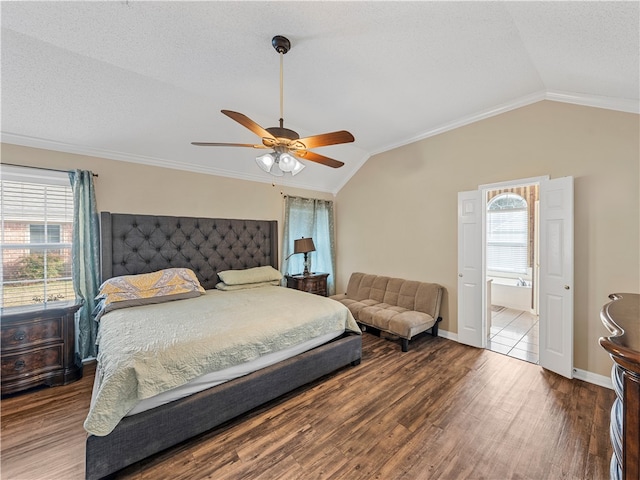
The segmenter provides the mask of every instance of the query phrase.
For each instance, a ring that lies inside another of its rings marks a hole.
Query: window
[[[526,200],[517,194],[507,193],[495,196],[488,204],[487,217],[487,270],[496,273],[524,275],[528,274],[528,208]]]
[[[335,254],[333,201],[287,196],[285,200],[285,215],[283,239],[282,262],[283,273],[289,273],[293,274],[303,272],[303,255],[292,255],[293,251],[294,241],[302,237],[313,239],[316,250],[309,254],[311,262],[311,271],[329,273],[327,281],[327,288],[330,296],[335,292],[334,272],[335,268]]]
[[[29,226],[30,232],[30,243],[60,243],[60,239],[61,225],[45,224],[32,224]]]
[[[29,243],[34,246],[30,249],[31,254],[42,253],[42,249],[40,245],[45,243],[54,244],[59,244],[61,241],[60,231],[61,233],[61,225],[45,224],[31,224],[29,227],[30,234],[29,239]]]
[[[19,167],[10,167],[3,164],[0,185],[0,220],[2,228],[0,239],[0,266],[2,281],[0,300],[2,307],[36,304],[75,298],[72,282],[71,253],[73,222],[73,195],[67,174]]]

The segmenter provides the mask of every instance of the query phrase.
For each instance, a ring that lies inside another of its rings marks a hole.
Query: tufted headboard
[[[102,281],[115,276],[147,273],[166,268],[183,267],[192,269],[205,289],[213,289],[218,281],[217,273],[224,270],[241,269],[269,265],[278,268],[278,246],[277,221],[203,218],[124,214],[101,213],[101,267]]]

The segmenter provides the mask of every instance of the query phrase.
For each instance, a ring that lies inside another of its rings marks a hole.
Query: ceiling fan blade
[[[353,142],[355,139],[353,135],[349,132],[344,130],[339,131],[316,135],[299,139],[295,141],[304,144],[307,149],[331,145],[347,143]]]
[[[265,129],[243,114],[236,112],[228,110],[221,110],[221,114],[222,113],[244,126],[260,137],[265,138],[271,138],[275,139],[275,137]]]
[[[249,147],[259,149],[264,149],[269,148],[263,145],[251,144],[226,143],[217,142],[191,142],[192,145],[199,146],[216,146],[239,147]]]
[[[341,167],[345,164],[340,161],[318,154],[314,152],[303,150],[296,151],[291,151],[295,156],[302,159],[311,161],[325,165],[333,168],[337,168]]]

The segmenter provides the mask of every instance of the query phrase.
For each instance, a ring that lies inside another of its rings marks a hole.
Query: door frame
[[[549,181],[549,175],[543,176],[533,177],[479,185],[477,189],[481,191],[482,205],[482,245],[482,257],[483,293],[483,302],[487,303],[486,283],[487,272],[486,261],[486,244],[487,240],[486,236],[487,206],[487,202],[486,198],[489,191],[535,184],[539,186],[544,181]],[[483,343],[482,348],[486,348],[487,337],[489,332],[486,331],[488,319],[484,317],[483,322]],[[483,310],[488,316],[489,305],[485,304]]]
[[[548,175],[480,185],[476,191],[458,192],[458,341],[475,347],[486,348],[487,336],[486,234],[486,199],[488,191],[537,183],[540,187],[540,206],[546,204],[544,191],[549,190],[550,211],[553,232],[549,237],[550,244],[546,247],[552,250],[552,259],[562,260],[562,266],[553,269],[553,283],[544,287],[539,283],[538,297],[542,307],[539,312],[541,327],[541,334],[539,357],[541,366],[569,378],[573,377],[573,265],[574,259],[573,224],[574,218],[573,195],[573,177],[563,177],[550,180]],[[474,228],[471,236],[461,232],[463,217],[460,203],[462,198],[467,198],[470,205],[469,214],[480,204],[481,228]],[[474,241],[481,243],[481,255],[461,256],[461,245],[471,246]],[[466,272],[480,272],[482,281],[477,281],[477,273],[473,275],[472,288],[466,290],[459,287],[464,277],[463,266]],[[461,333],[460,318],[465,312],[473,312],[466,321],[466,331]],[[549,323],[551,316],[562,319],[558,325]],[[543,304],[541,296],[543,292],[551,300]],[[539,238],[542,238],[542,217],[539,226]],[[547,335],[547,339],[542,338],[543,333]],[[539,262],[546,260],[540,256]],[[564,282],[558,287],[557,282]]]

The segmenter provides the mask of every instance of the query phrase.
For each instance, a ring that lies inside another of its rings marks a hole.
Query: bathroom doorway
[[[487,314],[486,343],[487,349],[532,363],[539,364],[538,281],[538,223],[539,183],[489,189],[485,190],[485,233]]]
[[[538,241],[536,246],[539,269],[536,263],[533,273],[532,292],[536,307],[539,323],[538,365],[567,378],[573,378],[573,349],[574,335],[573,320],[574,221],[574,179],[570,176],[550,179],[546,175],[534,178],[482,185],[477,190],[458,192],[458,279],[457,286],[458,324],[457,341],[478,348],[486,348],[490,302],[487,298],[486,261],[486,195],[487,191],[533,184],[539,185],[539,208],[538,223],[534,238]]]

